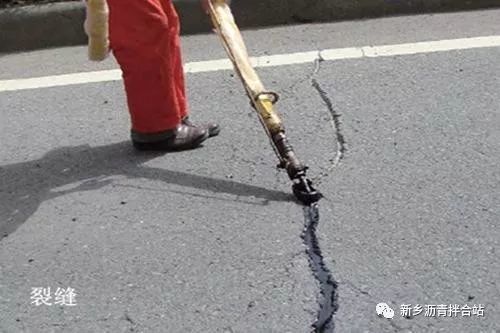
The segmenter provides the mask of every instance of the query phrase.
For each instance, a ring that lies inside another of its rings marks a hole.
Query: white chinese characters
[[[51,292],[51,288],[49,287],[45,288],[41,287],[33,287],[31,293],[31,304],[38,306],[44,305],[49,306],[55,305],[66,306],[76,306],[76,293],[74,289],[70,287],[66,288],[57,288],[53,294]]]
[[[412,304],[402,304],[400,308],[400,315],[407,318],[415,317],[419,315],[423,312],[425,317],[469,317],[473,316],[480,317],[484,317],[484,305],[481,304],[477,305],[470,306],[466,304],[465,305],[451,304],[447,305],[443,304],[433,305],[432,304],[424,305],[417,304],[412,306]]]

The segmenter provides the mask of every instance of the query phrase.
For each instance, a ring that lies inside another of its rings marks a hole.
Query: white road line
[[[389,45],[371,46],[331,49],[285,54],[281,54],[257,57],[251,59],[255,67],[274,67],[287,65],[311,63],[318,59],[329,61],[348,59],[352,59],[395,56],[429,53],[492,47],[500,47],[500,35],[421,42]],[[0,80],[0,92],[63,86],[79,84],[116,81],[121,79],[121,70],[109,70],[77,73],[22,79]],[[227,70],[232,70],[232,63],[227,59],[220,59],[216,60],[185,63],[185,73],[200,73]]]
[[[0,81],[0,92],[42,88],[62,86],[80,84],[100,82],[120,80],[121,78],[121,70],[113,70],[75,73],[60,75],[50,76],[22,79],[6,80]]]

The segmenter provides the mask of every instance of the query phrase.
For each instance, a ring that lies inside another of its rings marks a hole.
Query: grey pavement
[[[122,82],[114,82],[0,93],[0,223],[10,234],[0,241],[0,332],[308,332],[318,310],[318,286],[309,268],[301,238],[304,220],[301,207],[292,201],[287,175],[275,169],[276,160],[237,80],[230,71],[188,75],[189,97],[194,120],[216,120],[223,126],[222,134],[195,151],[164,155],[136,154],[128,142],[129,125]],[[323,62],[315,78],[341,116],[341,130],[347,142],[347,153],[338,167],[330,169],[338,146],[327,108],[311,84],[312,64],[259,69],[264,82],[283,96],[279,106],[296,151],[309,163],[311,176],[321,175],[320,188],[326,197],[320,203],[321,223],[317,231],[326,263],[338,283],[338,310],[334,318],[336,332],[500,332],[499,246],[500,188],[500,48],[489,48],[407,56]],[[497,10],[283,27],[244,32],[252,54],[259,55],[353,46],[386,44],[500,34]],[[86,62],[85,47],[69,47],[0,57],[0,79],[40,76],[117,67],[112,59],[99,65]],[[400,304],[485,304],[484,317],[455,318],[400,317]],[[31,287],[69,287],[77,290],[76,307],[30,305]],[[225,57],[214,35],[186,36],[183,42],[186,62]],[[375,304],[385,301],[397,311],[393,321],[376,317]]]

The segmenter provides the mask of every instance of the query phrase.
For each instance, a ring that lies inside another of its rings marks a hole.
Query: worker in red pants
[[[180,150],[194,148],[210,137],[219,134],[219,127],[215,124],[195,125],[189,120],[179,36],[180,27],[178,15],[171,0],[107,0],[109,8],[109,31],[110,47],[122,70],[128,105],[132,123],[131,135],[134,146],[140,150]]]

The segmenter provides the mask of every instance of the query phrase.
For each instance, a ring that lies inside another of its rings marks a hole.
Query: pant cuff
[[[131,132],[131,139],[136,142],[147,143],[162,141],[171,138],[175,133],[175,129],[152,133],[144,133],[138,132],[132,129]]]

